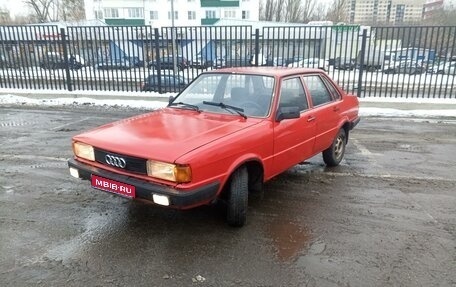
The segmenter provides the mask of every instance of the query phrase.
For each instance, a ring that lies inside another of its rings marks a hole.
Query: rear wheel
[[[241,167],[234,172],[231,179],[230,183],[230,187],[228,196],[227,217],[227,221],[230,226],[240,227],[244,225],[246,221],[246,217],[248,206],[248,173],[246,167]]]
[[[339,164],[343,158],[345,152],[346,142],[346,133],[344,129],[343,128],[339,130],[339,131],[331,146],[323,152],[323,159],[326,165],[331,166],[335,166],[339,165]]]

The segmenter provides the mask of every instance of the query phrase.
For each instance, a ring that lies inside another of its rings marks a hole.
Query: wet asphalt
[[[231,228],[225,224],[222,205],[209,206],[187,211],[178,211],[129,200],[91,189],[90,182],[70,178],[66,161],[71,155],[71,137],[80,132],[114,120],[144,112],[132,109],[85,106],[43,108],[19,106],[1,106],[0,112],[0,286],[456,286],[456,121],[449,119],[364,118],[351,134],[345,158],[339,167],[326,169],[320,155],[296,166],[265,184],[265,195],[250,198],[248,222],[242,229]]]

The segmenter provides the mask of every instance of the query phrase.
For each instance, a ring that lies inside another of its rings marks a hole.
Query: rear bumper
[[[357,118],[350,122],[350,130],[352,130],[360,121],[360,117],[357,117]]]
[[[136,198],[147,200],[153,202],[153,194],[167,196],[169,200],[169,207],[180,209],[186,209],[209,203],[215,199],[220,186],[220,182],[214,182],[192,190],[181,191],[174,188],[165,186],[124,175],[119,174],[108,171],[82,163],[71,158],[68,162],[68,166],[78,170],[79,178],[86,180],[91,180],[91,176],[95,175],[135,186],[136,192]]]

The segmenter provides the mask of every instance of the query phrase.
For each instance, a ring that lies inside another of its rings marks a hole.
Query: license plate
[[[121,195],[126,197],[133,198],[135,197],[135,186],[116,181],[109,179],[104,178],[96,175],[92,175],[91,179],[91,183],[92,187],[98,189],[109,192]]]

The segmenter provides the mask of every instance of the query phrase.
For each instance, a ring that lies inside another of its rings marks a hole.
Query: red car
[[[94,188],[132,198],[144,199],[159,205],[182,209],[187,209],[223,200],[227,203],[227,222],[234,226],[242,226],[246,221],[249,191],[260,191],[265,182],[295,165],[321,152],[327,166],[337,166],[343,158],[349,133],[359,121],[357,97],[342,91],[322,70],[299,68],[246,67],[215,70],[202,73],[182,92],[170,101],[167,107],[134,117],[102,126],[74,137],[73,142],[74,158],[69,160],[70,173],[73,177],[89,180]]]

